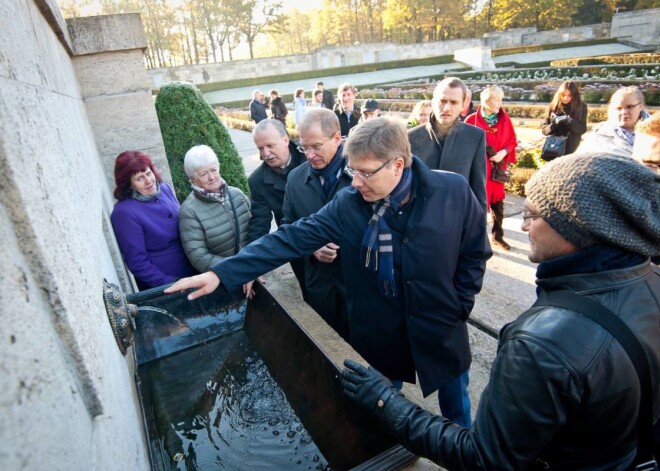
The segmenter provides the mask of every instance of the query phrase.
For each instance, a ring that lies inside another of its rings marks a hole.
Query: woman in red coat
[[[485,130],[486,136],[487,169],[486,180],[487,205],[492,215],[493,224],[492,231],[492,240],[493,244],[505,250],[510,250],[510,245],[504,241],[502,224],[504,215],[504,202],[505,196],[504,183],[498,182],[492,179],[493,164],[499,163],[503,168],[516,162],[515,152],[517,141],[514,128],[508,115],[502,107],[503,91],[496,85],[489,85],[481,92],[480,99],[481,103],[476,112],[468,116],[465,122]]]

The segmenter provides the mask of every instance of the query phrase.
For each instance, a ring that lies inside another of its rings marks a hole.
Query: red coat
[[[508,152],[507,156],[501,162],[505,164],[513,164],[516,162],[515,151],[517,144],[517,140],[514,128],[508,114],[501,107],[498,116],[498,121],[496,125],[492,127],[488,126],[481,114],[481,106],[479,106],[476,112],[470,115],[465,119],[465,123],[473,125],[484,130],[486,135],[486,145],[494,148],[496,152],[506,148]],[[504,184],[491,180],[492,166],[490,160],[486,157],[487,162],[486,169],[486,189],[488,205],[504,200],[505,196]]]

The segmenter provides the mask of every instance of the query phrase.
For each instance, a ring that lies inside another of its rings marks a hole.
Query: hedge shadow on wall
[[[192,84],[185,82],[171,82],[162,86],[156,100],[155,104],[173,182],[178,200],[182,203],[191,191],[190,181],[185,174],[183,164],[185,153],[193,146],[203,144],[210,146],[219,158],[221,175],[228,184],[239,188],[249,195],[246,175],[242,161],[226,129],[198,89]]]

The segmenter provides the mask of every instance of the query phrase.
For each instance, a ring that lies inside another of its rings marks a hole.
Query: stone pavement
[[[505,237],[512,247],[511,251],[507,252],[494,248],[494,255],[488,262],[482,290],[477,297],[471,318],[495,330],[499,330],[503,325],[513,320],[535,301],[535,267],[527,258],[529,247],[527,236],[520,229],[522,221],[521,214],[524,198],[508,195],[505,201]],[[303,301],[294,275],[287,264],[264,276],[265,283],[269,290],[305,330],[309,332],[340,367],[344,357],[356,358],[356,353],[331,330]],[[470,326],[469,334],[473,357],[469,385],[473,417],[478,405],[480,396],[488,381],[490,368],[496,352],[496,340],[479,329]],[[231,137],[243,160],[246,172],[251,173],[260,163],[257,150],[249,133],[228,128]],[[404,394],[428,410],[438,413],[437,394],[423,398],[420,389],[415,385],[405,384]],[[421,471],[442,469],[427,460],[420,460],[410,470]]]
[[[250,99],[254,90],[258,89],[267,94],[270,89],[277,89],[280,94],[293,93],[296,88],[301,87],[306,90],[306,99],[310,100],[310,91],[314,89],[317,81],[323,81],[325,88],[335,91],[342,83],[347,82],[357,87],[371,84],[386,83],[417,79],[421,77],[427,77],[441,74],[445,72],[463,67],[461,64],[453,63],[451,64],[441,64],[429,66],[420,66],[396,69],[342,75],[284,82],[261,84],[257,86],[242,87],[205,93],[206,100],[212,105],[219,103]]]
[[[341,75],[326,77],[319,77],[327,89],[336,90],[340,84],[347,82],[352,84],[358,88],[373,84],[403,82],[437,75],[463,67],[460,63],[430,65]],[[493,58],[494,62],[498,63],[514,61],[522,64],[578,57],[588,57],[600,55],[617,54],[636,51],[636,49],[619,43],[611,43],[598,45],[575,47],[501,56]],[[250,99],[253,91],[258,89],[267,94],[270,89],[276,89],[282,94],[292,93],[298,87],[304,88],[309,99],[309,92],[315,88],[316,79],[301,80],[262,84],[257,86],[242,87],[205,93],[206,100],[212,105],[219,103]]]

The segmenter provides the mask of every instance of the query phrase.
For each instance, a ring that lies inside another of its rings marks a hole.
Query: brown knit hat
[[[544,166],[526,184],[527,199],[534,205],[541,216],[564,238],[579,248],[598,243],[605,243],[647,256],[660,255],[660,177],[629,157],[594,153],[571,155],[555,159]]]

